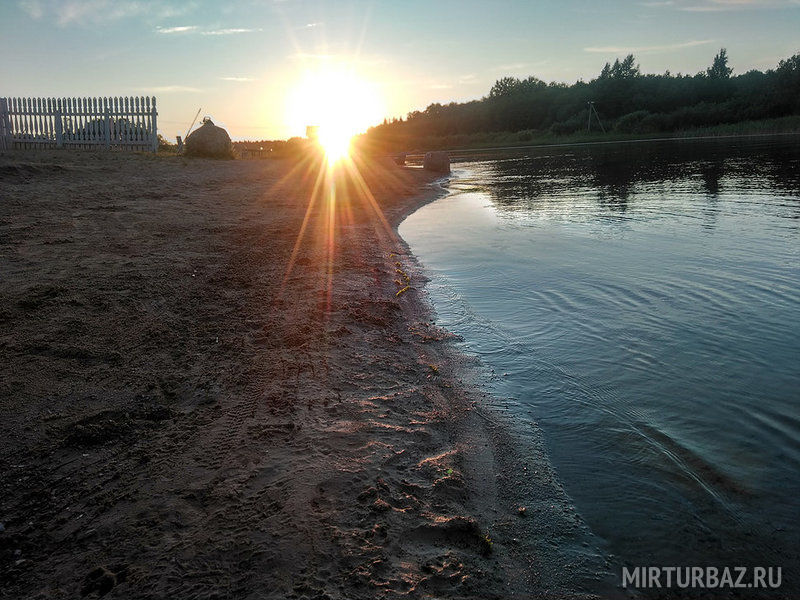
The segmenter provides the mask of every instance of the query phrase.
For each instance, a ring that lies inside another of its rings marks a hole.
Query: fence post
[[[156,98],[152,96],[152,151],[155,153],[158,149],[157,124]]]
[[[110,148],[111,136],[111,124],[110,111],[107,99],[102,97],[101,101],[103,102],[104,110],[104,136],[106,150]]]
[[[57,102],[57,106],[54,112],[55,133],[56,139],[56,148],[63,148],[63,128],[61,107],[61,103],[60,98]]]
[[[10,137],[11,133],[10,128],[8,125],[8,106],[6,98],[0,98],[0,152],[4,152],[10,148]]]

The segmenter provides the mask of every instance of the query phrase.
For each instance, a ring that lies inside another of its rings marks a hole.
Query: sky
[[[605,62],[633,53],[645,73],[695,73],[708,67],[721,47],[726,47],[734,73],[773,68],[779,60],[800,52],[800,0],[531,0],[518,2],[498,0],[229,0],[225,2],[150,0],[0,0],[0,32],[5,58],[0,66],[0,96],[97,96],[156,95],[158,104],[160,133],[169,139],[184,134],[198,109],[228,129],[233,139],[282,139],[303,134],[314,104],[338,97],[337,107],[353,99],[359,127],[426,108],[429,103],[471,100],[485,96],[496,79],[508,75],[571,83],[596,77]],[[309,78],[328,87],[308,85]],[[370,97],[365,106],[354,98]]]

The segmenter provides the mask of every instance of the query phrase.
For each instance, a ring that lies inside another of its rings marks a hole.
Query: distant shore
[[[0,157],[3,202],[0,211],[3,325],[0,406],[4,414],[0,451],[0,585],[11,596],[69,598],[114,590],[114,597],[183,597],[196,594],[370,598],[429,594],[450,597],[589,597],[611,580],[599,553],[586,551],[591,538],[565,497],[535,436],[522,441],[477,389],[462,382],[469,362],[452,348],[449,334],[432,324],[422,270],[395,231],[404,216],[440,194],[431,174],[378,161],[359,163],[360,176],[338,180],[335,195],[315,185],[316,168],[286,161],[211,161],[166,157],[64,152]]]
[[[544,146],[560,146],[628,142],[681,140],[779,135],[800,135],[800,115],[779,118],[688,129],[674,132],[630,133],[592,131],[565,135],[555,135],[544,132],[531,131],[509,132],[490,132],[481,134],[428,137],[422,138],[412,143],[409,155],[419,154],[431,150],[445,150],[454,154],[486,150],[510,150]]]

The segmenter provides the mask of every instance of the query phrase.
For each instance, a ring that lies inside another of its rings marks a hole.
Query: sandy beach
[[[359,175],[336,179],[335,195],[315,165],[278,161],[215,161],[109,153],[13,154],[0,162],[0,598],[461,598],[594,597],[585,590],[611,590],[607,564],[552,473],[535,431],[522,436],[466,376],[471,361],[454,350],[448,333],[437,328],[425,296],[423,271],[395,230],[411,211],[441,194],[441,183],[431,174],[378,161],[357,163]]]

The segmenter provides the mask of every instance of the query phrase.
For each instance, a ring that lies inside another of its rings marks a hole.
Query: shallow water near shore
[[[534,420],[542,430],[551,461],[580,514],[621,563],[631,565],[782,565],[784,590],[797,588],[800,500],[800,156],[800,137],[789,137],[641,143],[530,149],[455,161],[449,194],[409,216],[398,229],[431,278],[428,289],[440,325],[463,337],[462,349],[480,357],[488,372],[488,385],[498,398],[510,398],[509,410],[521,428]]]

